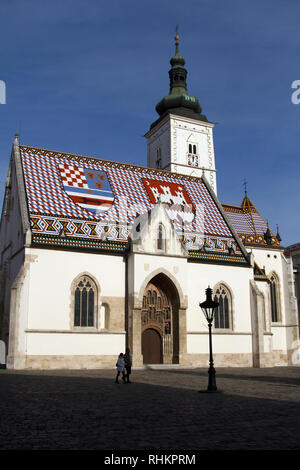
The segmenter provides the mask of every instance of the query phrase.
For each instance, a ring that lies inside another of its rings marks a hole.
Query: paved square
[[[0,449],[53,450],[145,450],[153,449],[169,451],[215,449],[267,449],[300,450],[300,367],[278,367],[267,369],[223,368],[217,369],[217,386],[223,392],[215,394],[197,393],[206,389],[208,380],[207,369],[195,369],[133,370],[131,384],[114,384],[115,370],[19,371],[0,370]]]

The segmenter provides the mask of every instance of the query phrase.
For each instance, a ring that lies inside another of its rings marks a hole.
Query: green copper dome
[[[178,45],[179,37],[176,33],[175,40],[175,47],[176,45],[175,55],[170,59],[171,69],[169,70],[170,86],[169,94],[164,97],[156,106],[156,110],[160,117],[159,120],[167,113],[172,113],[208,122],[206,116],[201,114],[202,109],[198,100],[196,97],[188,94],[186,81],[187,75],[187,71],[184,66],[185,65],[185,61],[184,57],[180,55]],[[157,121],[150,126],[153,127],[157,122]]]

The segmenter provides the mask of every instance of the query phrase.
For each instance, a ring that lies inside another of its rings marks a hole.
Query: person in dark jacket
[[[126,348],[126,351],[124,355],[124,359],[126,372],[125,378],[126,378],[127,383],[132,383],[130,382],[130,378],[132,362],[130,354],[130,349],[128,348]]]

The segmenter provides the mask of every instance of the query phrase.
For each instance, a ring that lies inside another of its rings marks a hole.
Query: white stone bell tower
[[[160,117],[151,125],[150,129],[146,134],[148,151],[147,166],[198,177],[202,176],[203,172],[213,191],[217,194],[216,175],[213,139],[213,131],[214,123],[209,122],[206,117],[201,113],[202,109],[197,98],[188,94],[186,82],[187,71],[184,67],[186,60],[179,54],[178,45],[179,36],[175,35],[176,50],[175,55],[170,61],[172,67],[169,72],[170,82],[170,92],[157,104],[156,109]]]

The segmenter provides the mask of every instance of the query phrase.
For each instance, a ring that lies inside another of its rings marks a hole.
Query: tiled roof
[[[22,160],[27,198],[33,234],[36,240],[47,239],[55,244],[56,237],[72,240],[75,244],[84,239],[90,243],[107,242],[126,243],[130,237],[130,230],[137,215],[150,211],[157,196],[165,205],[176,230],[189,250],[200,250],[224,253],[231,251],[242,254],[230,229],[202,179],[143,167],[19,145]],[[97,208],[98,200],[103,198],[101,209]],[[105,204],[105,195],[108,195],[109,203]],[[182,216],[185,220],[184,231],[182,224]],[[107,187],[102,186],[103,180]]]
[[[229,220],[233,226],[244,244],[249,244],[266,245],[264,235],[268,229],[268,225],[249,198],[245,197],[241,205],[242,206],[237,206],[226,204],[222,204],[223,207]],[[272,245],[277,246],[281,246],[274,234],[271,231],[272,239]]]

